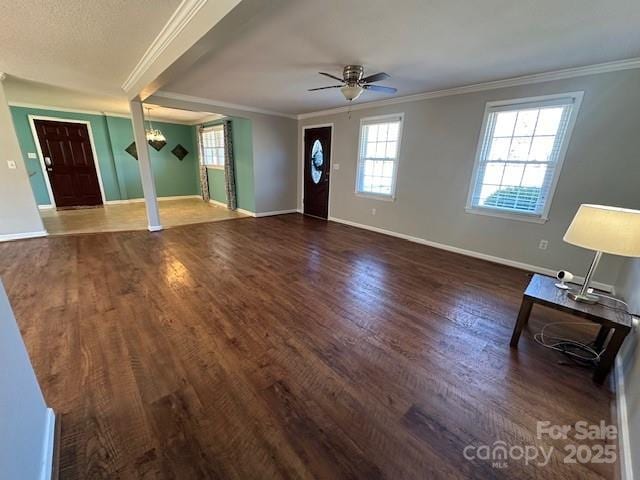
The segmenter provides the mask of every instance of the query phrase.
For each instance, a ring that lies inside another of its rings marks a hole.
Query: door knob
[[[52,165],[52,163],[50,157],[44,157],[44,161],[47,167],[51,167]]]

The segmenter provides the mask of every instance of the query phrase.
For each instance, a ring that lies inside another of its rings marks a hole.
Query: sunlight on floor
[[[144,201],[126,204],[108,205],[101,207],[85,209],[56,211],[55,209],[40,211],[46,229],[50,235],[139,230],[147,230],[147,222]],[[164,228],[182,225],[211,222],[246,217],[247,215],[229,210],[221,206],[210,204],[196,198],[160,201],[159,206],[161,221]]]

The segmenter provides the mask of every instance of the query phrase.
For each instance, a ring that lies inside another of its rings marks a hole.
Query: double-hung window
[[[582,92],[500,102],[487,103],[467,204],[467,211],[477,213],[542,222],[546,221],[554,191],[582,97]]]
[[[214,125],[216,126],[207,127],[200,129],[200,138],[201,160],[202,165],[214,168],[223,168],[225,163],[225,152],[224,129],[223,125]]]
[[[363,118],[360,123],[360,134],[359,155],[356,180],[356,193],[362,195],[385,199],[393,199],[395,195],[396,180],[402,132],[403,114],[398,114],[377,117]]]

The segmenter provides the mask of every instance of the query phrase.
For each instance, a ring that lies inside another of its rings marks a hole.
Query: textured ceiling
[[[0,0],[0,71],[22,78],[70,88],[116,94],[122,94],[119,87],[127,77],[179,4],[181,0],[71,0],[59,1],[33,0]]]
[[[349,63],[364,64],[368,74],[386,70],[393,78],[380,84],[398,87],[398,96],[640,56],[640,0],[486,0],[482,2],[465,0],[282,0],[266,14],[238,28],[234,35],[226,36],[224,44],[210,45],[211,51],[195,65],[164,86],[161,90],[293,114],[346,105],[338,89],[307,93],[308,88],[331,85],[332,81],[317,75],[318,70],[339,74],[343,65]],[[366,91],[358,102],[377,100],[389,97]]]

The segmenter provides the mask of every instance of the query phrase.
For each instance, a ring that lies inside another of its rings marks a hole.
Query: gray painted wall
[[[0,240],[18,234],[43,233],[44,229],[28,177],[18,142],[1,79],[0,80]],[[17,169],[9,169],[7,161],[15,161]]]
[[[332,162],[340,164],[340,171],[332,170],[330,216],[384,229],[448,245],[551,269],[564,268],[583,276],[592,257],[592,253],[564,243],[562,238],[580,203],[596,203],[640,209],[640,196],[637,192],[640,179],[640,70],[629,70],[437,98],[353,111],[350,118],[344,113],[306,119],[299,122],[298,153],[301,149],[302,126],[329,123],[335,124]],[[584,97],[562,170],[547,224],[538,224],[465,213],[465,206],[485,104],[489,101],[521,98],[573,91],[584,91]],[[360,117],[401,112],[405,113],[403,139],[398,171],[396,201],[390,202],[364,198],[354,195]],[[606,255],[594,279],[611,285],[615,282],[622,260]],[[302,206],[301,177],[302,171],[299,159],[298,174],[298,206]],[[549,241],[548,250],[538,250],[538,243],[542,238]],[[372,216],[372,207],[378,211]]]
[[[44,468],[50,468],[42,464],[45,459],[45,437],[48,432],[48,410],[38,384],[2,283],[0,282],[0,432],[0,477],[8,479],[38,480]]]
[[[256,212],[259,213],[288,210],[295,210],[297,202],[297,190],[296,186],[297,172],[297,121],[289,118],[263,115],[253,115],[251,119],[253,130],[254,176]]]
[[[624,460],[631,462],[635,476],[625,477],[630,479],[640,477],[640,346],[640,333],[637,327],[627,338],[620,354],[623,361],[623,371],[625,395],[627,410],[629,433],[628,439],[631,450],[630,458]],[[640,316],[640,259],[629,259],[624,262],[616,288],[620,296],[629,303],[630,311]]]

